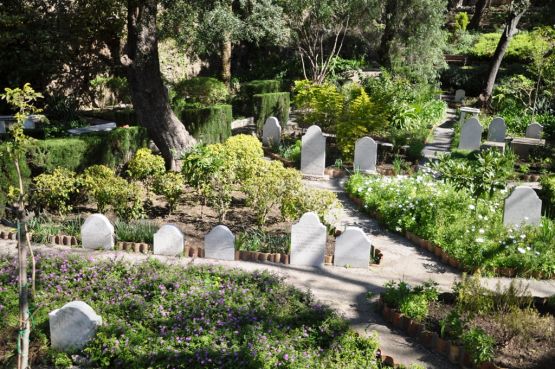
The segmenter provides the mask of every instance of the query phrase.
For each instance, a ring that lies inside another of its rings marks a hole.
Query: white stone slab
[[[529,125],[526,130],[525,137],[539,139],[541,139],[541,135],[543,131],[543,126],[536,122],[534,122]]]
[[[161,227],[154,235],[153,253],[156,255],[179,256],[183,254],[184,248],[184,235],[177,226],[170,224],[166,224]]]
[[[291,239],[291,246],[290,265],[323,267],[326,245],[327,232],[326,227],[320,221],[317,214],[313,212],[304,213],[299,222],[292,226]]]
[[[376,173],[377,153],[377,144],[372,138],[368,137],[363,137],[356,141],[355,145],[354,162],[354,169],[360,171],[364,173]]]
[[[326,144],[326,140],[319,126],[314,125],[310,127],[302,138],[301,159],[301,170],[302,174],[310,176],[323,177],[325,168]]]
[[[116,123],[112,122],[108,122],[110,123],[107,123],[78,128],[70,129],[67,131],[72,135],[80,135],[89,133],[100,132],[107,132],[117,128],[117,127]]]
[[[478,120],[474,118],[471,118],[465,122],[461,128],[460,139],[458,148],[462,150],[470,150],[472,151],[479,150],[481,145],[481,137],[483,129]]]
[[[334,259],[334,265],[342,267],[347,266],[354,268],[363,268],[367,269],[369,265],[370,259],[371,241],[361,228],[349,226],[336,240]]]
[[[114,227],[106,217],[102,214],[91,214],[85,221],[81,228],[81,238],[83,247],[89,249],[101,249],[110,250],[114,249]]]
[[[60,308],[49,313],[50,338],[52,348],[59,351],[69,352],[80,349],[86,345],[95,335],[98,327],[102,325],[102,320],[89,305],[81,301],[73,301]]]
[[[204,238],[204,249],[205,257],[207,258],[223,260],[235,260],[235,237],[226,225],[218,225],[211,230]]]
[[[282,129],[277,118],[275,117],[269,117],[265,122],[263,129],[262,140],[263,138],[263,144],[267,146],[278,146],[281,142],[281,137]]]
[[[493,119],[488,128],[488,141],[497,142],[505,142],[507,127],[503,118],[497,117]]]
[[[458,103],[461,103],[465,97],[465,90],[461,89],[457,89],[455,92],[454,101]]]
[[[505,200],[503,218],[503,224],[506,226],[511,226],[524,224],[535,225],[539,225],[541,220],[541,214],[542,202],[536,193],[532,188],[525,186],[517,186]]]

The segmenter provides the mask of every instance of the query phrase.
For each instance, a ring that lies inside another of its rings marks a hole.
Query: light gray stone
[[[81,301],[73,301],[60,308],[49,313],[50,338],[52,348],[59,351],[68,352],[80,349],[86,345],[95,335],[98,327],[102,325],[102,320],[89,305]]]
[[[363,137],[356,141],[355,145],[354,162],[354,169],[357,170],[357,169],[364,173],[376,173],[377,151],[377,144],[372,138],[368,137]]]
[[[461,103],[465,97],[465,90],[461,89],[457,89],[455,92],[454,101],[458,103]]]
[[[531,152],[535,149],[540,147],[545,146],[546,142],[544,139],[540,139],[523,137],[519,137],[511,139],[510,146],[513,151],[520,159],[524,160],[528,160]]]
[[[462,125],[466,120],[466,115],[468,114],[472,114],[472,117],[478,119],[478,116],[480,112],[480,109],[476,108],[466,107],[462,107],[458,110],[460,111],[460,115],[459,124]]]
[[[355,268],[368,268],[370,260],[371,241],[361,228],[348,226],[345,230],[336,240],[334,259],[334,265],[342,267],[347,266]]]
[[[110,123],[106,123],[100,124],[84,127],[69,129],[68,132],[72,135],[81,135],[90,133],[103,132],[107,132],[117,128],[117,126],[115,122],[108,122]]]
[[[542,202],[536,193],[532,188],[525,186],[517,186],[505,200],[504,206],[503,223],[506,226],[521,225],[519,224],[539,225],[541,220],[541,214]]]
[[[6,132],[6,125],[4,121],[0,121],[0,134],[5,134]]]
[[[165,224],[154,234],[153,251],[154,255],[179,256],[183,254],[184,246],[184,235],[177,226],[170,224]]]
[[[483,129],[479,122],[476,118],[471,118],[465,122],[461,128],[460,139],[458,148],[462,150],[469,150],[474,151],[480,149],[482,131]]]
[[[326,149],[326,140],[319,126],[314,125],[310,127],[302,138],[301,159],[301,170],[302,174],[310,176],[322,177],[324,176]]]
[[[235,237],[226,225],[218,225],[211,230],[204,238],[204,249],[205,257],[208,258],[224,260],[235,260]]]
[[[541,139],[541,135],[543,131],[543,126],[536,122],[534,122],[529,125],[526,130],[525,137],[530,138]]]
[[[292,226],[291,239],[291,249],[290,264],[292,265],[321,267],[324,262],[327,232],[326,228],[320,221],[317,214],[313,212],[304,213],[298,222]]]
[[[25,120],[23,122],[23,129],[33,130],[36,129],[36,123],[39,119],[35,116],[32,115],[28,116],[27,116]]]
[[[269,117],[265,122],[263,129],[262,139],[264,145],[269,146],[275,146],[279,145],[281,141],[281,137],[282,129],[277,118],[273,117]]]
[[[488,141],[497,142],[505,142],[506,134],[507,127],[503,118],[497,117],[493,119],[488,128]]]
[[[89,249],[101,249],[110,250],[114,249],[114,227],[106,217],[102,214],[91,214],[85,221],[81,227],[81,238],[83,247]]]

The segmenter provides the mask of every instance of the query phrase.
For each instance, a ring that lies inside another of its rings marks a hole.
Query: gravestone
[[[89,249],[99,249],[112,250],[114,247],[114,227],[106,217],[102,214],[91,214],[85,221],[81,227],[81,238],[83,247]]]
[[[532,188],[524,186],[517,186],[505,200],[503,218],[503,222],[504,226],[519,225],[523,223],[531,225],[540,225],[542,202],[536,193]]]
[[[60,308],[49,313],[50,338],[52,348],[59,351],[68,352],[80,349],[86,345],[94,336],[98,327],[102,324],[102,320],[89,305],[81,301],[72,301]]]
[[[310,176],[322,177],[324,176],[325,162],[325,142],[326,140],[319,126],[314,125],[309,127],[302,139],[301,158],[301,170],[302,174]]]
[[[472,114],[472,118],[474,118],[478,119],[479,114],[481,110],[477,108],[465,107],[464,106],[459,109],[460,113],[460,115],[459,124],[462,125],[466,120],[467,113],[468,114]]]
[[[320,221],[317,214],[313,212],[307,212],[300,218],[299,222],[292,226],[291,239],[291,247],[290,264],[293,265],[322,267],[324,261],[327,231],[326,228]]]
[[[32,130],[36,129],[36,122],[37,118],[35,116],[31,115],[29,116],[27,116],[25,120],[23,122],[23,129]]]
[[[454,101],[457,103],[461,103],[465,97],[465,90],[461,89],[457,89],[455,92],[455,94]]]
[[[184,236],[182,232],[174,225],[170,224],[165,224],[154,234],[153,251],[154,255],[178,256],[183,254],[184,246]]]
[[[469,150],[474,151],[480,149],[481,141],[481,137],[483,128],[482,127],[476,118],[471,118],[464,123],[461,129],[459,145],[458,148],[462,150]]]
[[[5,134],[6,132],[6,125],[4,121],[0,121],[0,134]]]
[[[235,260],[235,246],[234,248],[235,237],[226,225],[218,225],[211,230],[204,238],[204,249],[205,257],[208,258],[224,260]]]
[[[368,137],[363,137],[356,141],[355,145],[354,162],[354,169],[359,170],[364,173],[376,173],[377,151],[377,144],[372,138]]]
[[[370,260],[371,241],[365,233],[359,227],[347,227],[346,229],[336,240],[334,259],[334,265],[342,267],[347,266],[355,268],[368,268]]]
[[[276,146],[280,144],[281,140],[281,135],[282,129],[277,118],[273,117],[269,117],[265,122],[263,129],[262,139],[264,145],[269,146]]]
[[[541,134],[543,131],[543,126],[536,122],[534,122],[529,125],[526,130],[525,137],[530,138],[541,139]]]
[[[488,128],[488,141],[497,142],[505,142],[507,128],[504,119],[500,117],[497,117],[493,119]]]

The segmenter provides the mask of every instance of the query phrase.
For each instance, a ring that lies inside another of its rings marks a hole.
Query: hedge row
[[[179,117],[189,133],[193,135],[197,140],[205,144],[221,143],[231,136],[231,123],[233,119],[231,105],[211,105],[203,107],[184,107],[179,113]]]
[[[279,92],[281,88],[281,81],[277,80],[254,80],[242,84],[237,98],[234,102],[234,111],[235,115],[254,116],[254,95]]]
[[[288,92],[278,92],[276,93],[272,93],[256,94],[253,96],[254,120],[256,124],[257,130],[261,131],[265,121],[268,117],[273,116],[277,118],[282,126],[287,123],[289,119],[290,95]]]

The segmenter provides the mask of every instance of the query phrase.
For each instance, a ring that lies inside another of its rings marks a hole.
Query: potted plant
[[[494,350],[495,340],[480,328],[473,328],[464,333],[461,337],[465,351],[469,354],[472,359],[473,363],[477,365],[481,363],[490,362],[494,356]]]

